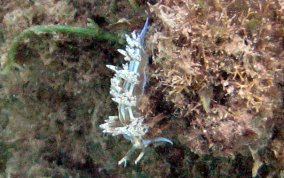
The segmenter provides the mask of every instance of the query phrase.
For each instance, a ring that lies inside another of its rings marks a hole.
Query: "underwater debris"
[[[147,78],[145,72],[147,64],[147,55],[143,48],[145,34],[148,27],[149,19],[147,18],[146,22],[142,30],[138,36],[135,31],[130,35],[132,36],[126,35],[127,46],[125,50],[119,49],[118,51],[124,56],[124,60],[129,63],[124,64],[122,69],[112,65],[107,65],[108,68],[116,72],[115,76],[111,80],[111,84],[110,93],[113,97],[112,100],[118,103],[118,116],[109,116],[109,119],[105,120],[105,123],[100,125],[104,133],[108,133],[114,136],[119,135],[123,135],[126,139],[131,141],[133,145],[131,149],[127,152],[126,156],[121,159],[118,163],[119,165],[123,164],[125,167],[130,157],[136,149],[142,149],[142,151],[136,159],[134,164],[137,164],[142,158],[145,152],[145,148],[149,145],[153,143],[160,142],[166,142],[173,144],[169,139],[161,137],[155,138],[151,140],[144,140],[143,137],[147,132],[149,128],[144,122],[144,117],[140,115],[137,107],[139,99],[144,93]]]

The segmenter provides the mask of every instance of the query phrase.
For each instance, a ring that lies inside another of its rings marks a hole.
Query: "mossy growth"
[[[252,34],[256,32],[260,29],[261,25],[262,24],[261,19],[253,18],[249,20],[248,20],[245,25],[246,28],[248,32],[250,32]]]
[[[3,107],[8,110],[9,122],[3,122],[4,129],[0,136],[14,145],[11,156],[3,165],[2,173],[11,177],[19,175],[26,177],[103,177],[122,175],[133,175],[132,169],[121,169],[117,165],[117,161],[122,155],[115,156],[116,152],[121,154],[128,148],[126,144],[116,148],[117,142],[104,136],[98,126],[107,116],[115,113],[115,106],[109,97],[109,81],[112,75],[110,71],[104,65],[121,63],[122,59],[116,50],[123,45],[125,31],[132,31],[142,24],[145,19],[145,2],[137,1],[139,9],[135,11],[136,5],[131,7],[128,0],[122,1],[112,1],[115,6],[110,14],[109,1],[66,1],[62,0],[56,1],[52,0],[40,1],[17,0],[1,3],[0,12],[0,18],[4,28],[4,43],[1,42],[1,56],[3,67],[1,82],[1,98],[4,94]],[[142,167],[152,175],[149,165]],[[156,166],[160,164],[152,160],[152,165]],[[107,149],[106,145],[112,147],[115,151]],[[25,6],[18,6],[24,2]],[[87,21],[88,17],[94,21]],[[25,14],[30,15],[27,19]]]
[[[0,141],[0,173],[5,171],[6,167],[6,164],[8,160],[10,154],[7,144],[4,143],[6,142]]]

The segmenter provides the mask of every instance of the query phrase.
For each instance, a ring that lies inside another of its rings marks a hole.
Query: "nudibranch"
[[[110,134],[113,136],[122,135],[133,144],[132,148],[127,153],[117,164],[126,166],[127,162],[136,149],[140,149],[142,150],[138,157],[136,158],[135,163],[136,164],[141,160],[144,155],[146,147],[153,143],[160,142],[165,142],[173,144],[171,140],[163,137],[160,137],[149,140],[144,139],[145,134],[148,132],[149,128],[145,122],[144,123],[145,118],[139,111],[138,107],[141,97],[144,93],[147,79],[146,73],[146,69],[148,62],[148,57],[144,49],[144,39],[149,23],[148,17],[140,33],[132,32],[131,35],[125,35],[127,44],[125,50],[118,48],[118,52],[122,54],[126,63],[122,65],[122,68],[108,64],[107,67],[115,72],[114,76],[111,80],[110,94],[112,95],[112,100],[118,104],[118,116],[109,116],[105,123],[100,125],[100,128],[104,130],[102,132]]]

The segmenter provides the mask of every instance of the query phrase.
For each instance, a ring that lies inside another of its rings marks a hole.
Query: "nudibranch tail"
[[[149,145],[155,143],[162,142],[171,143],[169,144],[173,145],[173,142],[170,140],[166,138],[162,137],[157,137],[159,138],[155,138],[151,140],[143,140],[143,144],[145,145]]]
[[[115,72],[114,76],[111,80],[110,94],[112,95],[112,100],[118,104],[118,116],[109,116],[105,123],[100,125],[104,133],[108,133],[114,136],[119,135],[123,135],[126,139],[131,141],[133,145],[131,149],[127,152],[126,156],[121,159],[117,164],[126,166],[127,162],[136,149],[143,149],[135,161],[135,165],[141,160],[145,152],[146,147],[153,143],[162,142],[173,144],[169,139],[161,137],[155,138],[151,140],[145,140],[143,139],[145,135],[149,130],[149,126],[144,122],[144,118],[138,109],[140,98],[144,93],[147,79],[146,70],[148,62],[148,57],[144,49],[144,41],[149,23],[149,19],[148,17],[139,35],[134,30],[129,37],[129,35],[125,35],[127,43],[125,50],[118,48],[118,52],[122,54],[126,62],[121,68],[111,65],[107,65],[108,68]]]

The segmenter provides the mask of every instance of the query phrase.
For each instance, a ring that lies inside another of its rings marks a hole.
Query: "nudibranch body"
[[[107,65],[107,67],[115,72],[114,76],[111,80],[110,94],[113,96],[112,100],[118,104],[118,116],[109,116],[105,123],[100,125],[104,133],[108,133],[114,136],[122,134],[126,139],[131,141],[133,145],[131,149],[127,153],[118,163],[119,165],[123,164],[125,167],[131,155],[136,149],[141,149],[142,151],[136,159],[135,164],[139,162],[145,153],[145,149],[149,144],[159,142],[166,142],[173,144],[169,139],[161,137],[155,138],[151,140],[145,140],[143,139],[149,128],[144,122],[144,118],[137,108],[140,98],[144,93],[147,78],[146,73],[146,69],[148,61],[148,57],[144,49],[144,39],[149,23],[148,17],[143,28],[138,35],[135,31],[131,33],[131,36],[125,34],[127,43],[125,50],[119,49],[118,50],[124,57],[125,63],[121,68],[111,65]]]

